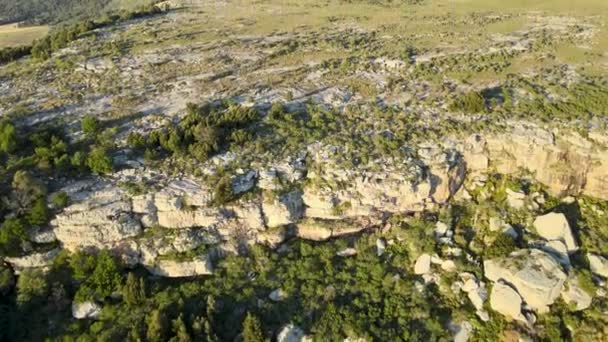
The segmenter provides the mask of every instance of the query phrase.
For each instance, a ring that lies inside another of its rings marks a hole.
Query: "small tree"
[[[28,208],[37,200],[46,196],[47,190],[45,185],[37,179],[30,175],[27,171],[19,170],[13,175],[12,186],[16,200],[22,208]]]
[[[0,228],[0,252],[7,255],[13,255],[18,253],[21,249],[21,243],[27,239],[27,235],[25,227],[20,219],[14,218],[10,218],[5,220]]]
[[[243,342],[264,342],[265,340],[261,324],[258,318],[250,313],[248,313],[244,321],[243,320],[242,332]]]
[[[45,198],[38,198],[34,203],[28,214],[28,220],[30,224],[35,225],[42,225],[47,223],[49,219],[49,215],[47,206]]]
[[[88,280],[88,282],[97,295],[101,297],[109,297],[114,291],[118,290],[121,284],[121,277],[118,263],[114,257],[110,255],[107,250],[102,250],[97,256],[96,266],[92,274]]]
[[[48,288],[45,276],[42,272],[38,270],[31,269],[23,271],[20,275],[17,282],[17,303],[20,305],[25,305],[32,304],[37,299],[42,299],[46,293]]]
[[[148,320],[148,325],[146,334],[147,340],[153,342],[157,342],[164,341],[167,329],[166,319],[165,318],[161,311],[157,310],[153,310],[148,317],[147,322]]]
[[[11,123],[7,121],[0,121],[0,151],[4,152],[9,153],[13,152],[17,147],[17,137],[16,130],[15,126]]]
[[[134,306],[144,301],[146,297],[145,284],[145,279],[136,277],[133,273],[129,273],[125,284],[122,289],[123,297],[125,302],[130,306]]]
[[[86,135],[90,137],[94,137],[98,134],[101,129],[101,125],[99,121],[96,117],[92,116],[89,115],[84,117],[81,122],[81,126],[82,130]]]
[[[94,147],[91,152],[86,161],[86,165],[88,166],[91,171],[97,174],[110,174],[113,170],[112,160],[105,149],[101,147]]]
[[[192,341],[182,317],[181,313],[180,316],[172,322],[173,326],[173,332],[175,335],[169,340],[172,342],[188,342]]]

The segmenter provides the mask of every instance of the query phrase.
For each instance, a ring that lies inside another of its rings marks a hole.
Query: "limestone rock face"
[[[526,303],[533,309],[542,312],[546,312],[548,308],[560,294],[562,290],[564,282],[567,277],[558,262],[548,254],[542,251],[535,249],[526,249],[513,252],[507,257],[489,260],[484,260],[484,267],[485,277],[494,282],[503,281],[513,286]]]
[[[218,223],[220,220],[217,210],[209,208],[199,208],[201,209],[187,210],[161,211],[157,212],[158,218],[158,224],[163,227],[170,228],[175,228],[179,229],[195,227],[206,227]]]
[[[72,305],[72,316],[77,319],[90,319],[95,318],[99,316],[101,312],[101,307],[97,304],[91,301],[81,303],[73,302]]]
[[[56,248],[46,252],[32,254],[21,257],[7,257],[3,260],[7,263],[11,265],[16,274],[20,274],[23,270],[33,268],[44,268],[51,265],[55,257],[59,254],[60,250]]]
[[[511,174],[521,168],[526,169],[535,174],[536,180],[548,186],[552,193],[559,195],[582,193],[604,199],[608,199],[608,175],[605,171],[608,166],[608,152],[595,149],[593,143],[577,134],[567,133],[556,135],[545,129],[534,124],[523,122],[509,122],[505,132],[480,138],[486,141],[484,147],[487,151],[487,155],[498,173]],[[468,155],[467,163],[472,159]]]
[[[132,210],[130,201],[123,199],[124,194],[119,188],[109,187],[104,190],[90,193],[88,199],[69,206],[51,222],[56,237],[62,243],[64,248],[73,251],[77,249],[89,247],[104,248],[118,241],[136,236],[141,233],[141,223],[131,215]]]
[[[592,254],[587,254],[587,257],[589,261],[591,271],[595,274],[599,275],[605,278],[608,278],[608,259],[604,258],[604,257]]]
[[[526,320],[521,311],[522,301],[521,297],[514,289],[507,285],[502,284],[501,282],[498,282],[493,285],[490,297],[490,304],[493,310],[503,315],[519,321],[526,322]]]
[[[548,240],[559,240],[563,242],[568,250],[568,252],[575,252],[578,248],[575,240],[565,216],[560,213],[550,213],[545,215],[537,217],[534,222],[534,226],[538,234],[542,237]]]
[[[266,223],[268,227],[276,227],[293,223],[300,219],[304,213],[304,209],[302,199],[302,195],[300,191],[293,191],[282,196],[270,203],[263,202],[262,209],[266,219]]]
[[[212,264],[210,259],[207,255],[203,255],[188,261],[166,260],[157,260],[154,265],[146,266],[149,272],[155,275],[173,278],[198,276],[199,275],[207,275],[212,274]]]

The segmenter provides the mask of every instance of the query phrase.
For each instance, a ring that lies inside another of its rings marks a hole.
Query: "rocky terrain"
[[[3,248],[1,293],[16,297],[3,303],[11,313],[28,313],[23,298],[31,280],[46,274],[49,283],[42,301],[58,303],[47,337],[92,337],[104,329],[101,339],[169,340],[169,336],[254,341],[255,332],[278,341],[369,340],[604,340],[607,333],[608,225],[608,56],[603,49],[604,13],[567,15],[557,10],[446,10],[442,1],[407,2],[391,5],[329,3],[320,8],[269,1],[254,5],[231,1],[209,4],[163,2],[160,13],[91,29],[41,61],[30,56],[0,67],[0,116],[12,123],[0,125],[4,223],[23,217],[28,222],[15,248]],[[36,204],[27,204],[18,173],[23,170],[45,186],[43,207],[50,213],[44,223],[31,218]],[[45,159],[41,147],[55,148],[58,131],[66,137],[61,149],[72,160],[69,173],[60,167],[59,155]],[[33,157],[18,154],[31,147],[9,148],[3,137],[11,130],[21,132],[34,146]],[[87,254],[120,264],[117,280],[87,264]],[[102,149],[108,165],[100,165],[90,158]],[[0,339],[26,335],[14,327]],[[6,246],[12,237],[8,223],[3,225]],[[72,281],[56,280],[70,268]],[[154,328],[162,321],[172,322],[172,328]],[[202,304],[197,310],[188,308],[187,300]],[[86,163],[70,155],[83,152]],[[230,328],[230,324],[243,324],[242,332]],[[178,288],[182,298],[168,294]]]

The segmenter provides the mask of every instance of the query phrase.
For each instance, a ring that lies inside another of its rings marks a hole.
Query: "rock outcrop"
[[[534,249],[527,249],[514,252],[507,257],[489,260],[484,260],[484,269],[485,277],[494,282],[502,281],[510,285],[518,292],[521,297],[531,308],[540,312],[547,312],[549,305],[553,304],[556,299],[560,294],[567,276],[562,269],[558,262],[548,254],[540,250]]]
[[[4,260],[7,263],[11,265],[16,274],[21,273],[24,269],[38,268],[44,269],[51,265],[53,261],[60,251],[60,250],[56,248],[48,251],[30,254],[22,257],[5,257]]]

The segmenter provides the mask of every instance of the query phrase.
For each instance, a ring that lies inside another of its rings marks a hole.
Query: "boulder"
[[[418,275],[421,275],[426,274],[430,272],[431,264],[431,257],[430,255],[425,253],[418,257],[414,266],[414,273]]]
[[[280,188],[281,183],[276,169],[270,169],[266,170],[262,170],[259,174],[258,187],[262,189],[269,190],[276,190]]]
[[[285,292],[281,289],[276,289],[269,294],[269,299],[276,302],[284,300],[286,297],[287,299],[287,293]]]
[[[158,260],[152,265],[146,266],[149,272],[155,275],[172,278],[187,277],[212,274],[212,264],[210,259],[206,254],[187,261],[169,260]]]
[[[507,202],[509,206],[515,209],[521,209],[525,207],[525,202],[526,196],[523,192],[515,191],[512,190],[508,188],[506,190],[507,198]]]
[[[567,277],[558,262],[547,253],[537,249],[524,249],[512,253],[507,257],[489,260],[484,260],[484,269],[485,277],[494,282],[503,281],[513,286],[526,303],[533,309],[543,313],[548,311],[548,306],[552,304],[559,295],[562,290],[564,282]]]
[[[566,246],[569,253],[575,252],[578,248],[568,222],[563,214],[559,213],[551,213],[537,217],[534,222],[534,226],[538,235],[548,240],[561,240]]]
[[[571,267],[568,251],[566,245],[562,241],[558,240],[551,240],[540,244],[539,248],[544,251],[555,257],[558,262],[567,270]]]
[[[380,238],[379,237],[376,241],[376,246],[377,256],[382,256],[384,253],[386,249],[386,242],[384,239]]]
[[[490,298],[490,305],[493,310],[507,317],[524,322],[528,322],[522,312],[522,299],[518,293],[511,287],[500,282],[495,282],[492,288]]]
[[[580,286],[578,280],[575,276],[571,276],[567,281],[561,294],[562,299],[568,304],[573,303],[576,311],[580,311],[586,309],[591,305],[592,301],[592,297],[584,290]]]
[[[483,308],[483,304],[487,299],[487,290],[483,287],[478,287],[474,289],[469,291],[468,291],[467,295],[469,299],[473,305],[477,310],[482,310]]]
[[[336,253],[337,256],[344,257],[348,257],[353,256],[357,254],[357,250],[353,248],[346,248],[342,250],[341,250]]]
[[[101,307],[97,304],[91,301],[87,301],[82,303],[72,302],[72,316],[77,319],[90,319],[97,318],[101,313]]]
[[[292,324],[289,324],[282,327],[279,332],[277,336],[277,342],[301,342],[305,341],[306,337],[302,329]]]
[[[587,256],[589,263],[591,271],[595,274],[604,277],[604,278],[608,278],[608,259],[605,258],[601,256],[592,254],[587,254]]]
[[[454,341],[455,342],[467,342],[472,331],[473,331],[473,327],[472,324],[467,321],[464,321],[458,324],[454,323],[450,323],[449,328],[449,330],[453,333]]]

